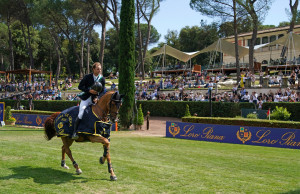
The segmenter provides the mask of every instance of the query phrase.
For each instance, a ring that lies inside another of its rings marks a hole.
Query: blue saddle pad
[[[92,111],[92,110],[91,106],[88,106],[84,111],[83,117],[78,127],[78,133],[81,134],[89,135],[102,136],[106,138],[110,138],[111,125],[113,124],[106,122],[100,121]],[[54,123],[56,131],[58,137],[71,137],[73,133],[74,129],[74,124],[79,112],[79,106],[75,106],[65,110],[58,115]]]

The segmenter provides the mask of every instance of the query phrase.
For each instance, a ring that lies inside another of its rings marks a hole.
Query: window
[[[270,38],[270,42],[272,42],[276,40],[276,36],[274,35],[273,34]]]
[[[260,38],[257,38],[255,44],[256,45],[260,45]]]
[[[249,46],[251,41],[251,39],[248,39],[247,42],[248,42],[247,46]]]
[[[279,34],[278,37],[278,39],[282,37],[283,36],[285,35],[283,34]]]
[[[262,40],[262,44],[264,44],[268,43],[268,37],[263,37]]]

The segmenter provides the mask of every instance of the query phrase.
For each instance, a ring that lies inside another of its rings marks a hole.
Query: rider
[[[74,129],[72,137],[72,139],[78,139],[77,131],[78,129],[79,124],[83,116],[84,110],[90,105],[97,102],[97,97],[102,96],[105,92],[105,79],[101,74],[101,65],[99,62],[95,62],[92,67],[93,73],[84,76],[84,77],[79,84],[78,88],[82,91],[83,91],[83,93],[79,95],[80,99],[81,99],[78,116],[76,120],[74,125]],[[103,91],[99,91],[99,84],[100,82],[102,85],[101,90]]]

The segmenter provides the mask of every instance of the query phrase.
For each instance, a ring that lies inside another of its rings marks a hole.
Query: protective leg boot
[[[77,133],[78,127],[81,120],[81,118],[80,120],[77,116],[77,118],[74,125],[74,129],[72,137],[72,139],[77,140],[79,137]]]

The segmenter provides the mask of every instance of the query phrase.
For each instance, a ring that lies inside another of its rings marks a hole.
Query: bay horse
[[[93,143],[102,143],[104,150],[103,156],[99,160],[100,164],[104,164],[107,159],[108,171],[110,174],[110,180],[116,181],[117,179],[111,164],[110,151],[109,153],[110,143],[109,139],[110,133],[110,127],[112,123],[116,120],[120,106],[121,106],[123,95],[121,95],[117,92],[109,91],[102,96],[97,102],[96,104],[91,105],[90,109],[93,115],[90,117],[95,117],[97,121],[91,123],[89,119],[86,119],[85,123],[89,121],[92,126],[95,126],[94,134],[90,134],[82,133],[78,132],[79,137],[75,142],[80,142],[89,141]],[[71,129],[71,133],[62,132],[63,124],[59,120],[60,117],[61,119],[64,112],[68,115],[72,114],[67,112],[69,109],[76,110],[76,107],[72,107],[60,113],[55,113],[46,119],[44,127],[45,133],[45,138],[49,141],[55,136],[61,137],[63,144],[62,149],[62,153],[61,168],[69,169],[65,162],[65,154],[67,154],[73,164],[73,166],[76,170],[76,174],[81,174],[82,172],[78,165],[73,158],[72,153],[70,147],[74,141],[71,137],[73,129],[73,125],[72,118],[68,119],[63,119]],[[108,124],[109,128],[104,129],[106,135],[103,135],[103,128],[99,130],[96,125],[98,121],[102,124]],[[85,124],[81,122],[79,127]],[[75,111],[76,116],[77,118],[78,112]],[[102,131],[101,133],[96,133],[96,131]],[[85,111],[83,118],[85,117],[86,112]]]

